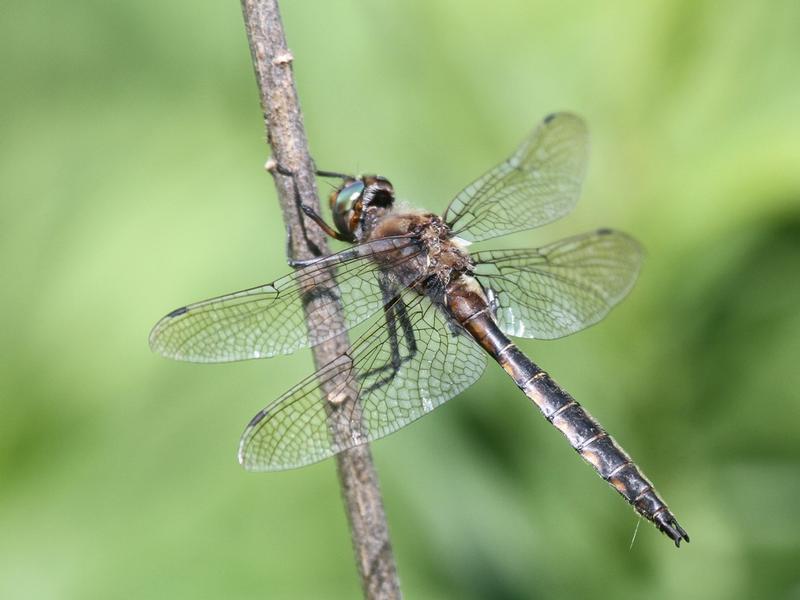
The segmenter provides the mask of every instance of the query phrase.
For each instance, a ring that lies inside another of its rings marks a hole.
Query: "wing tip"
[[[249,465],[246,461],[245,450],[245,438],[243,437],[239,445],[237,452],[237,461],[246,471],[250,471]]]
[[[168,358],[176,358],[172,354],[166,351],[162,344],[159,344],[159,337],[172,320],[189,312],[189,306],[182,306],[169,312],[154,325],[148,337],[149,346],[152,351]]]
[[[160,344],[159,343],[159,337],[164,319],[161,319],[152,329],[148,337],[148,343],[151,351],[155,353],[163,356],[164,354]]]
[[[254,434],[254,430],[257,426],[269,413],[269,406],[258,411],[251,419],[246,426],[240,440],[237,455],[237,461],[247,472],[268,470],[270,469],[259,468],[257,464],[248,459],[247,448]]]
[[[636,250],[636,253],[639,258],[644,258],[646,254],[646,250],[642,244],[637,238],[624,231],[608,227],[602,227],[594,231],[594,234],[600,237],[613,236],[618,239],[623,240],[629,245]]]

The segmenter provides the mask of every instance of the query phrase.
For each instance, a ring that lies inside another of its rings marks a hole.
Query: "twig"
[[[292,71],[292,55],[288,49],[276,0],[241,0],[244,18],[272,155],[280,166],[289,170],[293,176],[280,176],[272,169],[289,241],[289,251],[293,257],[301,259],[328,253],[325,234],[314,224],[306,225],[298,206],[298,200],[318,211],[319,205],[312,161],[310,157]],[[368,445],[364,444],[337,455],[338,475],[351,529],[352,540],[366,598],[400,598],[401,594],[377,477]],[[348,350],[348,342],[345,334],[312,349],[317,369]],[[322,324],[308,318],[308,328],[313,331]],[[336,419],[331,414],[332,434],[337,435]],[[313,299],[307,308],[307,316],[314,314]],[[344,322],[343,314],[334,317]],[[354,393],[350,401],[358,402]]]

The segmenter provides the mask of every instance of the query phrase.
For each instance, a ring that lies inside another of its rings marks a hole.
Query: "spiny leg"
[[[277,173],[291,178],[293,190],[293,197],[297,210],[308,217],[327,235],[340,241],[349,241],[324,220],[313,208],[303,203],[301,197],[294,172],[277,162],[273,157],[266,162],[266,169],[273,174]],[[322,252],[308,237],[305,220],[301,218],[300,223],[306,243],[315,257],[310,259],[299,259],[294,256],[291,230],[287,230],[287,261],[290,266],[296,268],[302,268],[308,266],[322,256]],[[315,175],[322,177],[346,179],[353,178],[348,175],[330,171],[317,170],[315,166]]]
[[[410,320],[405,302],[400,296],[392,296],[393,291],[388,283],[381,281],[380,285],[384,298],[384,311],[387,329],[389,337],[391,355],[389,363],[369,370],[360,377],[364,380],[373,376],[384,374],[379,380],[371,384],[364,392],[370,392],[391,382],[396,376],[403,364],[413,359],[418,350],[413,326]],[[399,321],[408,351],[405,356],[401,355],[397,325]]]

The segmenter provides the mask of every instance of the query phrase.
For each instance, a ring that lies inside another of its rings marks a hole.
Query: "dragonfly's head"
[[[345,179],[341,185],[331,193],[330,198],[331,209],[334,222],[340,233],[351,241],[356,241],[366,234],[383,215],[390,211],[395,200],[393,186],[386,178],[375,175],[364,175],[354,179]]]

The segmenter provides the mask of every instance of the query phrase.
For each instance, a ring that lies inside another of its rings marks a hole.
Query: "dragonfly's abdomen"
[[[472,286],[469,281],[461,281],[450,289],[447,298],[447,305],[456,320],[508,373],[520,388],[539,408],[547,420],[561,432],[577,452],[643,516],[655,524],[657,528],[673,539],[676,545],[689,538],[650,482],[627,454],[590,414],[569,394],[513,344],[496,323],[483,294]]]

